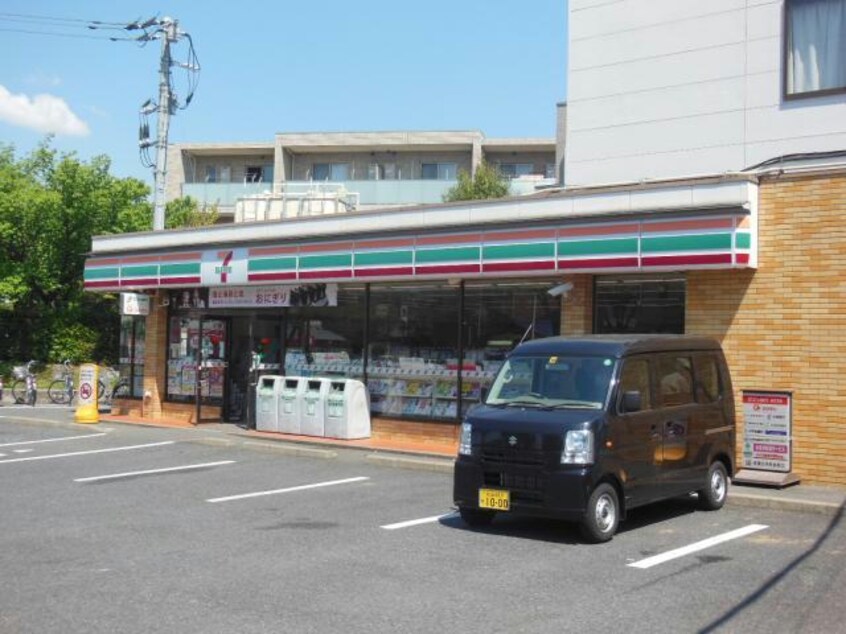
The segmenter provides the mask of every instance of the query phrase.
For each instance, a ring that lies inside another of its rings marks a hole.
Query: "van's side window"
[[[641,398],[641,410],[648,410],[652,408],[650,383],[649,364],[645,359],[639,360],[629,360],[625,361],[621,371],[619,394],[621,395],[628,391],[636,391],[640,392]]]
[[[663,406],[669,407],[693,403],[693,383],[691,359],[687,357],[671,355],[662,355],[656,358],[656,373],[660,388],[661,402]]]
[[[716,358],[710,355],[702,355],[694,358],[694,366],[696,377],[696,393],[697,401],[703,403],[715,402],[720,398],[721,394],[718,365]]]

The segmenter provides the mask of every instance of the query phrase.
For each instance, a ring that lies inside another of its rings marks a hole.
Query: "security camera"
[[[169,298],[165,298],[161,300],[160,305],[161,307],[165,307],[169,306],[170,302]]]
[[[549,295],[555,297],[567,294],[573,287],[573,283],[567,282],[551,288],[547,291]]]

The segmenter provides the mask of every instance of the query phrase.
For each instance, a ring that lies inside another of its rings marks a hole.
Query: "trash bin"
[[[324,433],[326,437],[345,439],[352,439],[369,438],[371,434],[371,425],[368,396],[365,386],[361,381],[350,379],[327,379]]]
[[[279,431],[279,427],[278,414],[276,404],[276,396],[283,377],[270,375],[260,376],[256,391],[256,429],[260,431]]]
[[[324,436],[326,391],[328,387],[328,380],[316,378],[303,378],[305,388],[302,392],[300,423],[300,433],[304,435],[317,436]]]
[[[278,411],[279,431],[283,433],[296,434],[301,434],[301,411],[302,399],[306,384],[305,379],[298,377],[282,377],[281,383],[281,387],[278,393]]]

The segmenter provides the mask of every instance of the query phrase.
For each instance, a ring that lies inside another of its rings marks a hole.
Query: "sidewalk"
[[[101,415],[101,421],[168,427],[189,428],[212,431],[231,439],[234,445],[237,438],[244,444],[253,447],[275,448],[292,453],[298,453],[333,457],[336,451],[351,450],[367,452],[367,459],[386,465],[451,473],[457,450],[457,443],[435,442],[405,442],[389,439],[372,438],[360,440],[343,440],[265,432],[245,429],[231,424],[209,423],[196,426],[178,421],[143,421],[129,417]],[[730,487],[728,501],[730,505],[824,514],[834,516],[846,507],[846,488],[800,484],[781,489],[734,484]]]

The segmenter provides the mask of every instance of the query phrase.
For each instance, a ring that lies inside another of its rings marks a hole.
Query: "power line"
[[[60,37],[106,41],[134,40],[136,38],[121,38],[72,33],[66,33],[12,28],[0,27],[0,31],[26,34],[41,35]]]
[[[0,16],[7,16],[13,18],[24,18],[32,20],[45,20],[65,22],[91,24],[118,26],[122,28],[126,26],[126,24],[121,22],[115,22],[95,20],[85,20],[77,18],[69,18],[65,17],[14,13],[0,12]]]

